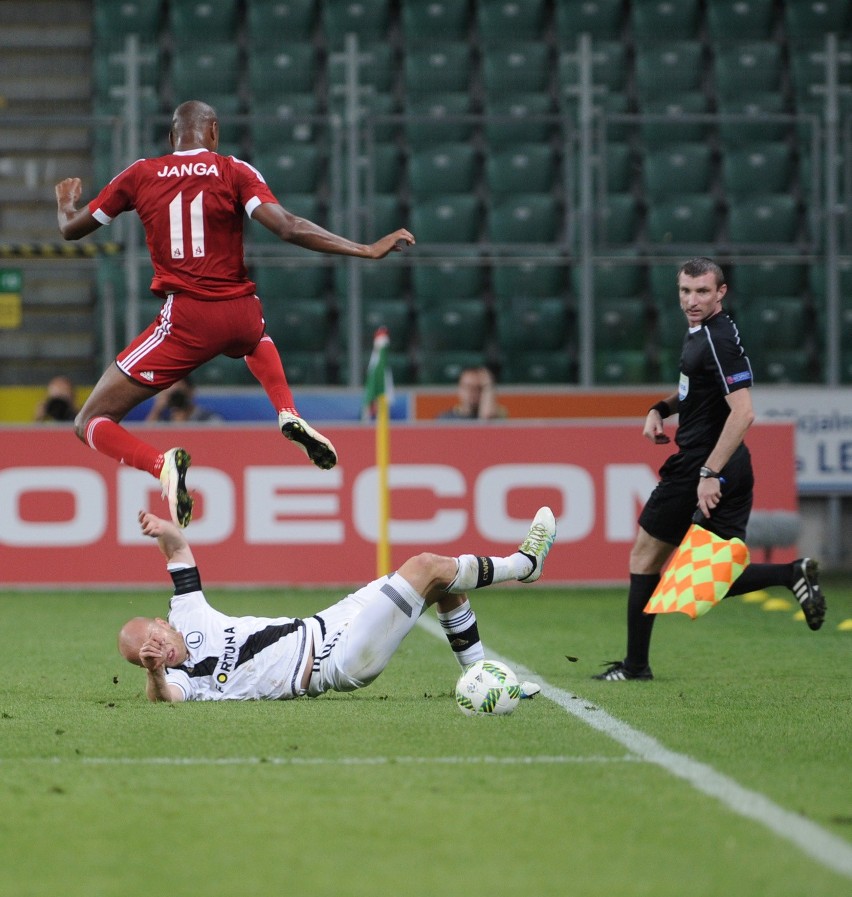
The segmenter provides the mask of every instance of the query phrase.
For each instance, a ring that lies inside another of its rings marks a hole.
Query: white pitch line
[[[796,846],[803,852],[827,868],[852,879],[852,845],[808,819],[776,804],[764,795],[746,788],[708,765],[671,750],[652,737],[616,718],[579,695],[575,695],[544,682],[533,671],[486,648],[486,656],[508,664],[522,679],[530,679],[541,683],[543,695],[583,722],[622,745],[643,760],[661,767],[669,773],[688,782],[697,790],[715,799],[739,815],[753,820]],[[420,625],[432,635],[444,640],[446,636],[437,621],[425,616],[420,618]]]
[[[96,757],[8,758],[0,761],[0,765],[17,763],[59,765],[66,763],[99,766],[243,766],[263,765],[282,766],[382,766],[405,765],[519,765],[523,766],[565,764],[610,764],[640,762],[640,758],[631,754],[619,756],[562,755],[509,757],[501,756],[469,756],[432,757],[424,756],[371,757],[330,758],[326,757],[243,757],[221,758],[189,757]]]

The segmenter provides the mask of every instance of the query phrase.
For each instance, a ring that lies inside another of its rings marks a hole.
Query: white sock
[[[446,589],[450,593],[462,593],[493,584],[520,579],[530,574],[533,569],[533,562],[525,555],[518,551],[507,557],[488,557],[465,554],[457,557],[458,571],[455,578]]]
[[[463,669],[475,662],[484,658],[484,649],[479,635],[476,617],[467,599],[463,604],[449,612],[445,613],[438,612],[437,617],[458,662]]]

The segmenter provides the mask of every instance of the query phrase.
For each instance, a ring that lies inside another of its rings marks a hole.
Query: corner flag
[[[378,476],[378,525],[377,548],[377,578],[390,571],[389,515],[390,511],[388,477],[390,457],[389,406],[393,391],[392,374],[387,361],[389,335],[386,327],[380,327],[375,331],[373,347],[365,380],[365,390],[362,413],[362,419],[376,418],[376,465]]]
[[[704,614],[723,599],[733,583],[741,574],[749,562],[749,551],[742,539],[724,539],[693,522],[671,560],[644,611],[651,614],[682,612],[694,619]]]

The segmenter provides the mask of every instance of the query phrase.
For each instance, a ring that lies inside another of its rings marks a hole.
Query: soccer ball
[[[489,660],[482,660],[471,665],[457,680],[455,695],[456,701],[463,714],[468,716],[483,715],[505,715],[513,712],[520,700],[521,688],[515,673],[505,665],[497,661]]]

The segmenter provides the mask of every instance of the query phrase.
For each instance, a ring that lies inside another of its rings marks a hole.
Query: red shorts
[[[162,389],[185,377],[206,362],[219,355],[237,358],[252,353],[264,333],[264,322],[260,300],[254,295],[218,301],[200,300],[179,293],[169,295],[156,319],[117,356],[116,363],[122,372],[141,384]]]

